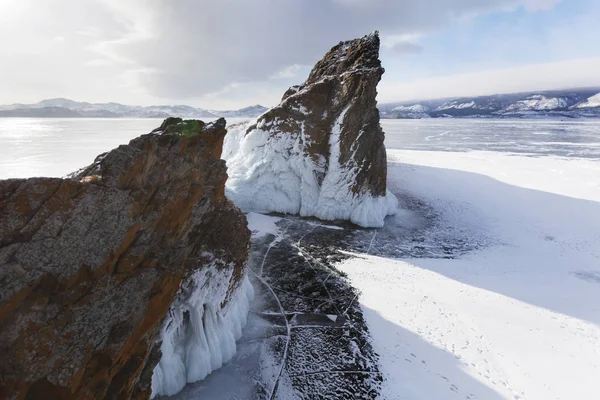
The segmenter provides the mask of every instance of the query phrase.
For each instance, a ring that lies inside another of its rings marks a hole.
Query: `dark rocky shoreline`
[[[283,219],[280,224],[286,233],[280,240],[270,235],[252,244],[250,262],[255,287],[262,287],[266,301],[260,317],[269,320],[273,325],[275,335],[265,339],[265,344],[274,359],[284,364],[281,375],[264,387],[266,398],[284,398],[272,396],[280,391],[292,390],[301,398],[324,399],[371,399],[376,397],[382,377],[377,364],[377,356],[370,346],[368,330],[357,300],[358,293],[332,264],[348,256],[336,252],[328,253],[328,248],[316,248],[306,240],[312,237],[318,238],[327,234],[331,229],[317,226],[311,226],[304,221]]]
[[[359,293],[335,266],[341,261],[353,257],[352,253],[366,253],[386,258],[456,258],[487,245],[487,239],[483,238],[478,242],[467,241],[459,229],[443,220],[443,216],[426,202],[405,194],[395,193],[400,199],[405,214],[387,218],[384,229],[364,229],[343,221],[329,222],[289,215],[270,214],[277,219],[277,233],[253,238],[248,265],[257,297],[251,312],[249,325],[238,345],[238,355],[221,371],[217,371],[205,381],[190,385],[172,399],[185,400],[206,397],[218,400],[231,398],[274,399],[298,398],[317,399],[371,399],[377,397],[383,377],[378,364],[378,356],[371,347],[369,329],[365,322],[359,302]],[[219,391],[223,382],[247,385],[243,392]]]

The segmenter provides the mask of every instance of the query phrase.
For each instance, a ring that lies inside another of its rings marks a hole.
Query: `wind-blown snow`
[[[390,188],[397,187],[427,203],[456,228],[494,239],[496,244],[454,259],[415,258],[400,260],[361,255],[337,265],[362,293],[360,300],[386,380],[383,385],[382,399],[475,399],[498,400],[597,399],[600,370],[600,161],[557,157],[528,157],[490,152],[388,151]]]
[[[268,127],[260,125],[245,135],[245,126],[232,127],[225,139],[223,157],[227,162],[229,179],[226,184],[226,194],[244,211],[289,213],[304,216],[313,216],[325,220],[349,220],[358,225],[366,227],[382,227],[385,216],[396,213],[397,201],[394,195],[389,192],[386,196],[374,197],[368,193],[356,194],[351,190],[358,171],[358,165],[344,166],[339,164],[340,150],[340,134],[345,114],[345,110],[338,118],[333,127],[330,137],[330,157],[328,166],[323,158],[316,161],[305,155],[305,147],[309,138],[305,137],[302,126],[302,133],[295,137],[279,129],[278,121]],[[325,176],[320,185],[317,176]]]
[[[201,380],[230,360],[236,354],[236,342],[241,336],[243,327],[246,323],[250,301],[254,294],[252,286],[246,276],[235,292],[231,294],[225,306],[221,309],[221,303],[226,300],[232,269],[219,269],[215,267],[204,267],[193,275],[182,287],[163,324],[161,335],[161,346],[162,358],[154,370],[152,380],[152,397],[159,395],[173,395],[180,391],[186,384]]]

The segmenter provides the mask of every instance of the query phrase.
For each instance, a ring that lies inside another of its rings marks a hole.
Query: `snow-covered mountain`
[[[228,110],[222,111],[214,110],[210,110],[210,112],[220,117],[231,118],[247,118],[245,117],[252,118],[257,117],[261,115],[269,109],[259,104],[247,107],[237,110]]]
[[[584,89],[576,89],[506,94],[501,94],[488,96],[470,97],[384,104],[379,106],[382,118],[402,118],[473,117],[528,118],[551,117],[600,117],[600,88],[586,88]]]
[[[0,116],[8,117],[13,116],[46,117],[77,117],[122,118],[165,118],[171,116],[185,118],[216,118],[221,116],[234,118],[256,117],[268,109],[260,105],[255,105],[238,110],[216,111],[210,111],[185,105],[132,106],[113,102],[105,103],[96,103],[80,102],[64,98],[44,99],[36,104],[15,104],[0,106]]]
[[[520,111],[546,111],[568,108],[571,99],[564,97],[547,97],[540,94],[529,96],[525,99],[517,101],[504,109],[503,112]]]
[[[395,112],[398,117],[396,118],[420,119],[423,118],[430,118],[429,112],[431,111],[429,107],[421,104],[416,104],[407,106],[401,105],[393,108],[391,112]]]
[[[575,109],[585,109],[596,108],[600,108],[600,93],[597,94],[586,99],[586,100],[579,103],[574,106]]]
[[[81,114],[76,111],[61,107],[43,107],[39,108],[24,108],[4,109],[0,109],[0,118],[11,117],[38,118],[76,118],[81,117]]]
[[[421,113],[425,113],[430,111],[429,107],[425,106],[421,104],[414,104],[416,105],[408,106],[399,106],[394,108],[393,110],[395,111],[410,112]]]

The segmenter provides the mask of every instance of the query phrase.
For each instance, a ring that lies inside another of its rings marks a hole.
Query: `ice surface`
[[[362,293],[360,300],[386,378],[381,399],[435,399],[595,399],[598,394],[596,382],[600,372],[600,289],[598,277],[600,273],[600,161],[550,156],[526,157],[495,152],[444,152],[388,150],[390,189],[399,188],[424,201],[456,229],[472,233],[474,242],[482,232],[498,243],[453,259],[410,258],[401,260],[362,255],[337,265]]]
[[[281,220],[281,218],[272,216],[265,215],[253,212],[250,212],[245,215],[248,221],[248,228],[252,233],[252,238],[259,238],[265,236],[269,234],[275,235],[278,229],[276,223]]]
[[[566,121],[552,120],[513,120],[449,119],[435,118],[424,120],[382,120],[382,125],[386,133],[385,143],[389,153],[389,149],[413,149],[458,152],[470,150],[539,155],[551,155],[571,157],[600,158],[600,122],[595,120],[571,120]]]
[[[231,269],[218,269],[214,267],[204,267],[193,275],[182,287],[164,322],[160,338],[162,357],[152,375],[152,397],[159,395],[175,395],[187,384],[201,380],[230,360],[236,354],[236,341],[241,337],[242,329],[246,323],[250,301],[253,296],[253,288],[246,276],[235,292],[231,294],[225,306],[221,309],[221,303],[226,300],[231,274]]]
[[[468,150],[481,150],[596,158],[600,158],[599,120],[470,120],[466,119],[390,120],[383,119],[381,124],[386,134],[385,143],[387,148],[457,151]],[[163,121],[155,119],[120,119],[0,118],[0,179],[40,176],[61,177],[92,163],[96,156],[157,127]],[[230,124],[242,121],[228,118],[228,133],[224,142],[223,158],[229,160],[238,150],[246,131]]]
[[[162,119],[133,119],[113,118],[109,119],[97,118],[84,119],[76,118],[0,118],[0,179],[21,178],[38,176],[53,177],[62,177],[92,163],[97,155],[127,143],[132,139],[153,130],[162,123]],[[228,118],[227,124],[241,122],[241,120]],[[205,123],[213,119],[204,119]]]
[[[351,190],[358,170],[357,166],[344,167],[338,162],[340,155],[340,134],[345,112],[343,112],[334,125],[330,139],[330,159],[327,168],[323,159],[315,161],[305,155],[304,145],[307,139],[302,132],[296,139],[284,132],[276,132],[277,127],[271,127],[271,132],[264,130],[265,126],[260,126],[245,134],[246,126],[231,127],[225,139],[223,157],[227,161],[229,178],[226,185],[226,194],[244,211],[289,213],[304,216],[313,216],[325,220],[349,220],[358,225],[365,227],[382,227],[385,216],[396,213],[397,203],[395,196],[388,191],[386,196],[374,197],[368,193],[357,195]],[[317,175],[325,174],[323,181],[319,184]]]
[[[365,243],[363,252],[382,254],[382,258],[363,256],[340,267],[363,293],[361,301],[386,378],[383,399],[544,399],[596,399],[600,340],[599,196],[600,124],[596,121],[440,120],[419,121],[382,120],[388,150],[390,190],[408,192],[449,223],[454,230],[460,230],[460,243],[469,249],[472,241],[478,249],[454,259],[428,259],[419,254],[399,261],[383,255],[381,239],[389,225],[375,235],[368,230],[355,231]],[[94,156],[157,126],[161,121],[127,120],[1,119],[0,124],[0,177],[61,176],[93,161]],[[229,278],[226,274],[210,282],[223,282],[205,301],[185,296],[175,304],[167,318],[178,328],[179,337],[187,337],[193,326],[178,324],[194,304],[218,304],[225,294]],[[186,343],[172,340],[170,358],[161,361],[161,366],[177,368],[187,382]],[[228,160],[242,142],[243,130],[238,130],[238,143],[226,141],[224,151],[231,145]],[[480,233],[496,239],[496,246],[481,246]],[[277,371],[278,365],[260,369],[268,382],[271,370]],[[412,217],[401,219],[401,227],[410,225]],[[330,230],[325,238],[347,231]],[[208,370],[211,359],[206,356],[203,366]],[[396,151],[392,148],[417,149],[422,151]],[[434,234],[424,239],[440,241]],[[196,323],[206,324],[196,314]],[[411,229],[397,234],[410,235]],[[423,242],[417,241],[412,246],[423,246]],[[395,219],[405,216],[403,210]],[[208,334],[203,332],[208,347]]]

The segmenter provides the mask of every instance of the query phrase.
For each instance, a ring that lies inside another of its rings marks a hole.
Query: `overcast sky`
[[[0,0],[0,103],[33,102],[52,97],[67,97],[79,101],[102,102],[112,101],[130,104],[186,104],[206,108],[238,108],[257,103],[275,105],[287,87],[302,82],[315,62],[337,42],[361,36],[376,29],[380,31],[382,42],[381,56],[386,72],[379,88],[379,102],[600,85],[600,1],[592,0]]]

